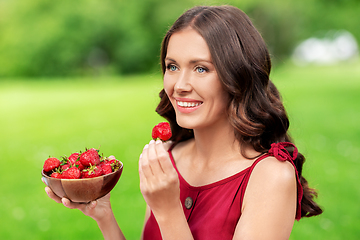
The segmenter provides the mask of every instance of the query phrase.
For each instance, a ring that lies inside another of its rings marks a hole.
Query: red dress
[[[298,183],[298,203],[296,217],[298,221],[301,217],[301,206],[300,204],[303,192],[293,160],[297,156],[297,149],[292,143],[274,143],[268,153],[258,158],[251,166],[236,174],[217,182],[202,186],[196,187],[192,186],[186,182],[177,170],[170,148],[169,153],[172,162],[178,174],[180,182],[180,199],[182,203],[184,212],[191,231],[195,240],[228,240],[232,239],[236,226],[241,215],[241,209],[244,195],[251,172],[257,163],[269,156],[273,156],[282,161],[287,161],[291,162],[295,169]],[[152,212],[145,226],[143,236],[145,240],[162,240],[160,230]],[[295,147],[292,157],[285,148],[289,146]]]

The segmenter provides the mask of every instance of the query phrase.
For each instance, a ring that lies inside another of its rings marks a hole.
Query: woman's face
[[[165,60],[166,70],[164,76],[164,88],[175,110],[177,122],[181,127],[191,129],[200,129],[198,128],[221,126],[227,119],[226,111],[227,101],[227,94],[223,89],[212,61],[209,49],[205,41],[199,33],[189,27],[181,31],[175,33],[170,37]]]

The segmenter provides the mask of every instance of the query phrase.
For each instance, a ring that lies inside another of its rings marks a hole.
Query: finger
[[[61,198],[54,194],[52,190],[48,187],[45,187],[45,191],[49,197],[55,201],[55,202],[60,203],[61,203]]]
[[[165,149],[163,144],[159,139],[156,143],[156,150],[159,162],[159,163],[161,167],[165,173],[173,173],[177,171],[175,169],[174,166],[173,166],[168,153]]]
[[[159,176],[159,175],[164,173],[164,172],[159,162],[157,151],[156,149],[159,144],[161,145],[161,141],[159,140],[155,142],[153,139],[149,144],[148,157],[149,164],[154,176]]]
[[[140,172],[142,173],[144,177],[150,177],[152,174],[153,176],[152,171],[149,165],[148,158],[148,152],[149,144],[145,145],[142,153],[139,158],[139,174]]]
[[[47,184],[44,177],[41,178],[41,179],[44,184],[47,185]]]
[[[142,192],[146,191],[148,184],[147,185],[147,180],[141,168],[139,168],[139,175],[140,183],[139,185],[141,193],[144,193]]]
[[[140,184],[145,178],[142,165],[144,160],[143,159],[143,153],[142,153],[139,158],[138,169],[139,172]]]
[[[89,203],[78,203],[72,202],[68,199],[66,198],[62,198],[61,200],[64,206],[70,209],[77,209],[84,212],[84,211],[88,209],[91,210],[95,208],[97,204],[97,201],[92,201]]]

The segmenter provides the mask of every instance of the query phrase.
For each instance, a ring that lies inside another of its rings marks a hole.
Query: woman
[[[229,6],[218,7],[196,7],[187,11],[175,22],[162,41],[161,61],[164,78],[164,88],[160,93],[161,100],[156,111],[170,122],[173,134],[170,142],[152,141],[146,145],[139,159],[140,189],[147,204],[146,218],[142,239],[289,239],[294,220],[319,214],[323,211],[313,200],[315,192],[309,188],[302,174],[303,157],[292,143],[287,133],[289,121],[277,90],[269,78],[271,66],[270,57],[264,41],[247,16],[237,8]],[[58,199],[49,188],[45,188],[50,197],[70,208],[77,208],[97,221],[105,239],[125,239],[111,210],[109,195],[87,205],[71,203],[68,199]]]

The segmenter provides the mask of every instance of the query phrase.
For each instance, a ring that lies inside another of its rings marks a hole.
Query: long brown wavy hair
[[[163,75],[166,69],[164,60],[166,56],[169,40],[173,33],[177,32],[189,26],[198,32],[205,40],[210,50],[212,60],[224,89],[229,95],[229,99],[227,112],[228,118],[234,129],[235,136],[241,145],[251,145],[257,152],[266,153],[270,148],[272,143],[281,142],[293,142],[287,132],[289,127],[289,120],[278,91],[274,84],[269,79],[271,64],[270,56],[265,43],[259,32],[255,28],[247,15],[239,9],[231,6],[199,6],[188,10],[176,20],[163,39],[160,57]],[[159,93],[161,100],[156,109],[157,113],[169,121],[173,134],[172,141],[177,142],[183,141],[194,137],[193,131],[179,126],[176,121],[175,111],[164,90]],[[302,168],[305,158],[300,152],[294,162],[303,188],[303,196],[301,204],[301,216],[308,217],[321,214],[323,210],[313,201],[317,194],[314,189],[309,188],[308,183],[302,175]],[[292,154],[292,149],[287,150]]]

